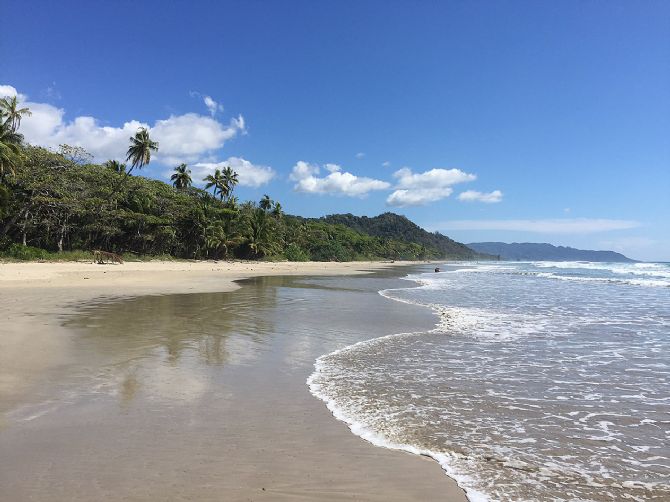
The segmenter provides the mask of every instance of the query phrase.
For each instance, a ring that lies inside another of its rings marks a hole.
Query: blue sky
[[[541,242],[618,250],[640,259],[670,260],[670,1],[457,2],[341,1],[265,2],[48,2],[3,0],[3,10],[19,21],[19,32],[1,30],[0,91],[15,92],[36,112],[22,127],[28,141],[54,147],[63,142],[84,146],[100,160],[123,157],[130,132],[147,124],[162,148],[143,175],[164,178],[177,161],[187,161],[197,177],[228,161],[243,174],[238,197],[258,199],[265,193],[281,201],[287,212],[311,217],[338,212],[373,215],[389,210],[402,213],[423,226],[465,242],[488,240]]]

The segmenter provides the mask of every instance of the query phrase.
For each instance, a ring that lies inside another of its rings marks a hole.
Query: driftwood
[[[119,255],[113,253],[100,250],[93,250],[93,256],[94,262],[98,264],[105,264],[109,259],[112,263],[116,263],[123,264],[124,263],[122,259]]]

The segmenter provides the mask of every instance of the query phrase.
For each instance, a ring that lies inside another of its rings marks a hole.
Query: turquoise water
[[[467,491],[471,500],[670,500],[670,265],[649,263],[627,264],[576,262],[498,262],[445,264],[441,273],[427,271],[409,275],[407,287],[379,292],[390,300],[422,305],[434,310],[439,320],[433,331],[395,334],[354,345],[321,357],[309,382],[313,393],[324,400],[337,417],[349,423],[354,432],[377,444],[433,456]]]

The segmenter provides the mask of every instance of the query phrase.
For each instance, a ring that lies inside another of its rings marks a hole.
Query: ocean
[[[337,418],[348,423],[354,433],[378,445],[433,457],[460,484],[472,501],[637,500],[670,500],[670,264],[654,263],[530,262],[462,262],[443,265],[439,274],[427,267],[406,277],[406,286],[378,291],[389,301],[423,306],[434,311],[437,320],[435,329],[396,333],[360,342],[319,357],[307,382],[313,394],[322,399]]]

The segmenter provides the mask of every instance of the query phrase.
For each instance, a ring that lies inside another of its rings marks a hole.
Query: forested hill
[[[484,256],[463,244],[455,241],[438,232],[432,233],[423,229],[404,216],[389,212],[374,217],[360,216],[349,214],[336,214],[323,217],[318,220],[326,223],[343,225],[362,233],[377,237],[416,243],[429,249],[436,249],[443,258],[465,260],[489,257]]]
[[[480,252],[495,255],[499,255],[501,260],[520,261],[582,261],[605,262],[633,262],[633,260],[619,253],[611,251],[604,251],[582,250],[570,247],[556,246],[546,243],[518,243],[488,242],[468,243],[471,248]]]
[[[112,161],[101,164],[92,163],[83,149],[64,145],[56,152],[22,143],[18,137],[12,145],[12,157],[1,158],[0,183],[0,258],[27,259],[61,259],[89,257],[92,250],[101,250],[121,254],[127,259],[137,256],[168,256],[193,259],[218,259],[235,258],[304,261],[342,261],[378,259],[409,260],[468,258],[474,255],[472,250],[443,236],[426,232],[405,218],[390,214],[363,220],[354,227],[354,217],[336,217],[314,220],[284,214],[280,203],[266,196],[259,201],[238,202],[234,192],[238,176],[231,170],[218,171],[204,180],[212,192],[193,187],[188,165],[175,166],[172,184],[137,176],[141,164],[130,174],[125,165]],[[137,136],[142,141],[142,130]]]

